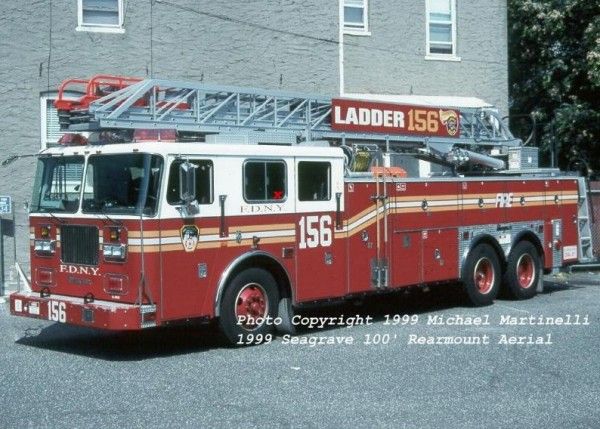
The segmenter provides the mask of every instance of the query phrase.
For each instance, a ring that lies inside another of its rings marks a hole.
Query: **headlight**
[[[42,240],[36,239],[34,242],[34,249],[36,253],[45,254],[53,254],[55,251],[55,241],[51,240]]]
[[[110,260],[114,260],[121,261],[125,259],[127,251],[126,250],[126,246],[122,244],[116,244],[118,245],[110,244],[103,244],[103,254],[105,259]]]

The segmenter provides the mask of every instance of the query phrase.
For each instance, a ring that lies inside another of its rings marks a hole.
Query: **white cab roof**
[[[219,144],[196,142],[177,143],[169,142],[140,142],[138,143],[131,143],[78,146],[60,146],[42,151],[40,154],[67,155],[110,154],[139,152],[166,155],[213,155],[255,157],[288,157],[292,156],[303,157],[330,157],[340,158],[344,156],[341,148],[297,145],[289,146],[290,145]]]

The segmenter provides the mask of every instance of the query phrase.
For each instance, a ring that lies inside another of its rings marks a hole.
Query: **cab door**
[[[296,301],[300,302],[345,295],[346,267],[346,241],[335,234],[341,229],[344,206],[343,183],[343,160],[339,158],[322,158],[296,157],[295,161],[296,191],[296,280],[295,285]]]
[[[166,173],[166,194],[162,202],[162,213],[159,230],[147,240],[158,245],[161,255],[160,269],[162,274],[162,285],[161,296],[156,300],[160,302],[161,316],[163,320],[197,317],[201,310],[209,289],[210,275],[214,275],[214,269],[216,254],[215,249],[207,249],[205,239],[218,236],[219,208],[219,199],[214,188],[214,173],[218,165],[218,159],[197,155],[192,155],[173,159]],[[196,167],[196,198],[199,213],[187,214],[181,212],[182,201],[179,196],[180,183],[179,166],[185,159]]]

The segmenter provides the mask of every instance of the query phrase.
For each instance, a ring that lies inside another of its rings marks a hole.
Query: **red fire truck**
[[[280,330],[292,330],[290,319],[297,306],[423,285],[461,282],[473,305],[491,305],[501,288],[517,299],[531,298],[543,285],[542,274],[591,258],[586,187],[584,179],[537,166],[537,151],[513,137],[493,108],[399,104],[389,101],[329,97],[153,79],[146,80],[101,76],[88,80],[67,80],[61,87],[56,105],[65,135],[60,146],[40,151],[30,216],[31,282],[29,289],[10,295],[11,314],[110,330],[136,330],[189,320],[216,318],[225,336],[235,344],[273,332],[274,326],[268,319],[280,317]],[[62,94],[83,85],[81,98],[67,100]]]

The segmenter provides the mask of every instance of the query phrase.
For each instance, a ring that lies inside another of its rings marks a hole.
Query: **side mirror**
[[[179,195],[182,202],[181,213],[185,216],[192,216],[199,213],[199,207],[196,198],[196,173],[197,165],[193,164],[188,161],[186,161],[179,165],[179,172],[180,184]]]
[[[179,193],[180,198],[184,203],[188,204],[195,200],[196,196],[196,172],[197,166],[193,164],[188,161],[186,161],[179,165],[180,186]]]

